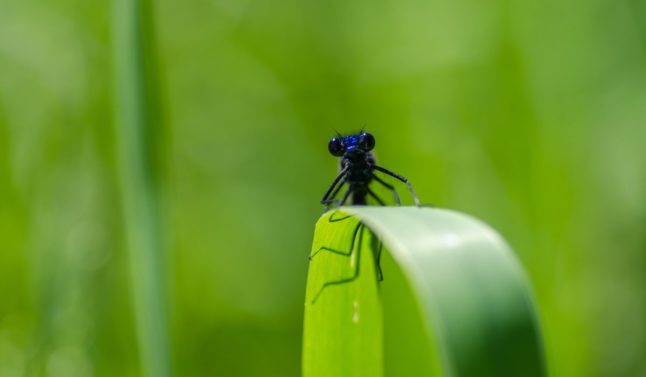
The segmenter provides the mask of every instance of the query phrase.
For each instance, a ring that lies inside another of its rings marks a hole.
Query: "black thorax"
[[[368,187],[373,178],[373,166],[375,162],[374,155],[370,152],[345,155],[341,161],[341,168],[347,167],[347,183],[349,184],[352,195],[352,204],[357,205],[365,205],[368,192]]]

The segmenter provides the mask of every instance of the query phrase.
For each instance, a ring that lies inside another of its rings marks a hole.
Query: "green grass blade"
[[[378,287],[373,273],[370,278],[362,278],[374,270],[374,258],[356,258],[371,252],[375,238],[357,219],[337,214],[338,221],[327,216],[318,223],[312,253],[312,263],[308,279],[304,339],[304,376],[380,376],[382,372],[382,342],[381,325],[382,319],[379,302]],[[359,277],[355,282],[335,285],[328,283],[352,279],[357,266],[359,270]],[[349,256],[354,249],[355,253]]]
[[[131,273],[138,334],[143,371],[146,376],[162,377],[171,376],[165,300],[165,283],[163,261],[163,245],[160,228],[158,182],[160,177],[155,150],[161,127],[156,95],[152,35],[152,10],[150,0],[116,0],[114,21],[115,39],[116,97],[119,153],[118,153],[127,241],[130,258]]]
[[[398,207],[346,207],[339,211],[327,214],[320,219],[316,229],[306,296],[303,366],[304,377],[335,376],[542,376],[546,374],[537,316],[525,276],[508,246],[491,228],[472,218],[452,211],[426,208]],[[373,256],[378,254],[380,241],[384,244],[380,264],[385,279],[379,284]],[[352,234],[358,224],[364,224],[370,231],[365,230],[362,242]],[[329,283],[345,280],[354,275],[357,263],[361,268],[357,280],[336,284]],[[360,321],[352,321],[358,307]]]

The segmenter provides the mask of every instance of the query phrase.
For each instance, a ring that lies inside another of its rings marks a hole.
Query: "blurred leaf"
[[[153,46],[152,6],[150,0],[116,0],[114,24],[115,36],[117,125],[119,146],[119,163],[126,233],[128,245],[140,350],[144,375],[148,376],[163,377],[170,375],[170,356],[165,305],[164,248],[162,238],[159,203],[159,175],[156,150],[161,125],[157,95]]]
[[[525,276],[508,246],[491,228],[465,215],[447,210],[407,207],[345,207],[341,210],[326,214],[318,221],[315,234],[306,297],[303,367],[305,377],[332,376],[412,376],[421,375],[472,376],[542,376],[546,374],[537,316]],[[378,284],[380,272],[375,266],[375,258],[380,255],[384,280]]]

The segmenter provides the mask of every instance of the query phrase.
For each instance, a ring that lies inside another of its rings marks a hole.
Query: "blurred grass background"
[[[365,126],[377,136],[377,153],[382,165],[410,177],[423,201],[473,214],[487,221],[508,238],[530,275],[540,308],[552,376],[646,376],[646,48],[646,3],[637,0],[547,1],[402,0],[394,1],[199,0],[188,2],[161,0],[155,6],[164,124],[153,143],[160,156],[162,212],[169,248],[164,257],[173,371],[179,376],[298,376],[300,369],[300,347],[305,276],[313,226],[322,209],[317,202],[336,173],[336,162],[325,149],[334,128],[345,133]],[[121,202],[114,121],[115,95],[110,2],[1,0],[0,11],[0,376],[136,376],[141,374]]]

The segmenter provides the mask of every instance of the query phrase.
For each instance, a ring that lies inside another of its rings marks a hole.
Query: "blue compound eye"
[[[373,135],[367,132],[364,132],[360,134],[359,141],[359,146],[366,151],[370,151],[374,148],[375,144],[375,139]]]
[[[345,147],[344,147],[342,139],[339,137],[334,137],[329,141],[328,148],[329,152],[333,155],[339,157],[343,155],[345,151]]]

